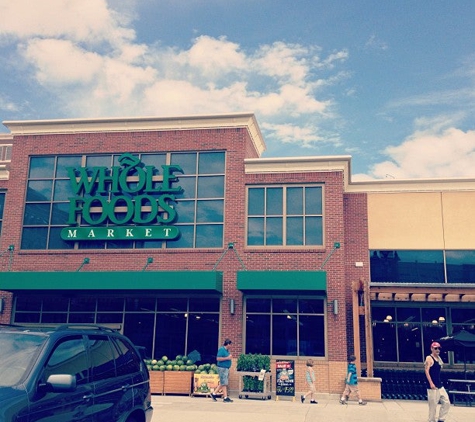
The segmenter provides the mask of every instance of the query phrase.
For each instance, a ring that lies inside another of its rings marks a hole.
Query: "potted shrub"
[[[268,355],[254,354],[241,354],[238,359],[237,364],[237,371],[240,372],[240,393],[243,393],[246,398],[250,396],[258,396],[264,399],[272,397],[269,394],[271,389],[270,372],[270,358]],[[240,394],[238,398],[242,398],[242,394]]]

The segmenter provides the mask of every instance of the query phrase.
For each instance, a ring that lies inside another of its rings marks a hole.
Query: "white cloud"
[[[473,167],[475,160],[475,130],[464,131],[453,127],[438,130],[432,130],[416,131],[400,145],[387,147],[385,152],[391,159],[377,164],[372,167],[369,177],[378,179],[387,178],[401,179],[424,178],[467,177],[473,177],[474,172]],[[363,175],[355,175],[352,180],[363,180]]]

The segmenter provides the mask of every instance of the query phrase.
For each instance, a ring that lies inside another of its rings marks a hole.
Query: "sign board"
[[[197,374],[195,373],[193,377],[193,394],[207,394],[216,390],[219,385],[219,374]]]
[[[276,396],[295,396],[295,379],[294,360],[276,360]]]

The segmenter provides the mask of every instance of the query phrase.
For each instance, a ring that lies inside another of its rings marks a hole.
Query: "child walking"
[[[341,396],[340,401],[341,404],[346,404],[347,400],[348,400],[351,393],[355,394],[358,400],[359,405],[365,405],[368,403],[361,399],[358,386],[357,370],[355,362],[357,358],[352,354],[348,359],[348,364],[347,375],[345,381],[345,388]]]
[[[301,402],[304,403],[306,398],[310,395],[310,404],[315,404],[319,403],[315,400],[316,388],[315,384],[316,380],[315,373],[313,367],[313,361],[312,359],[308,359],[306,364],[307,366],[305,377],[306,378],[306,382],[309,386],[309,390],[305,395],[301,395]]]

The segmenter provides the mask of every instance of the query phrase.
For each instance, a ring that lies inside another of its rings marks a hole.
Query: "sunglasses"
[[[435,347],[432,349],[436,350],[440,350],[440,347]]]

